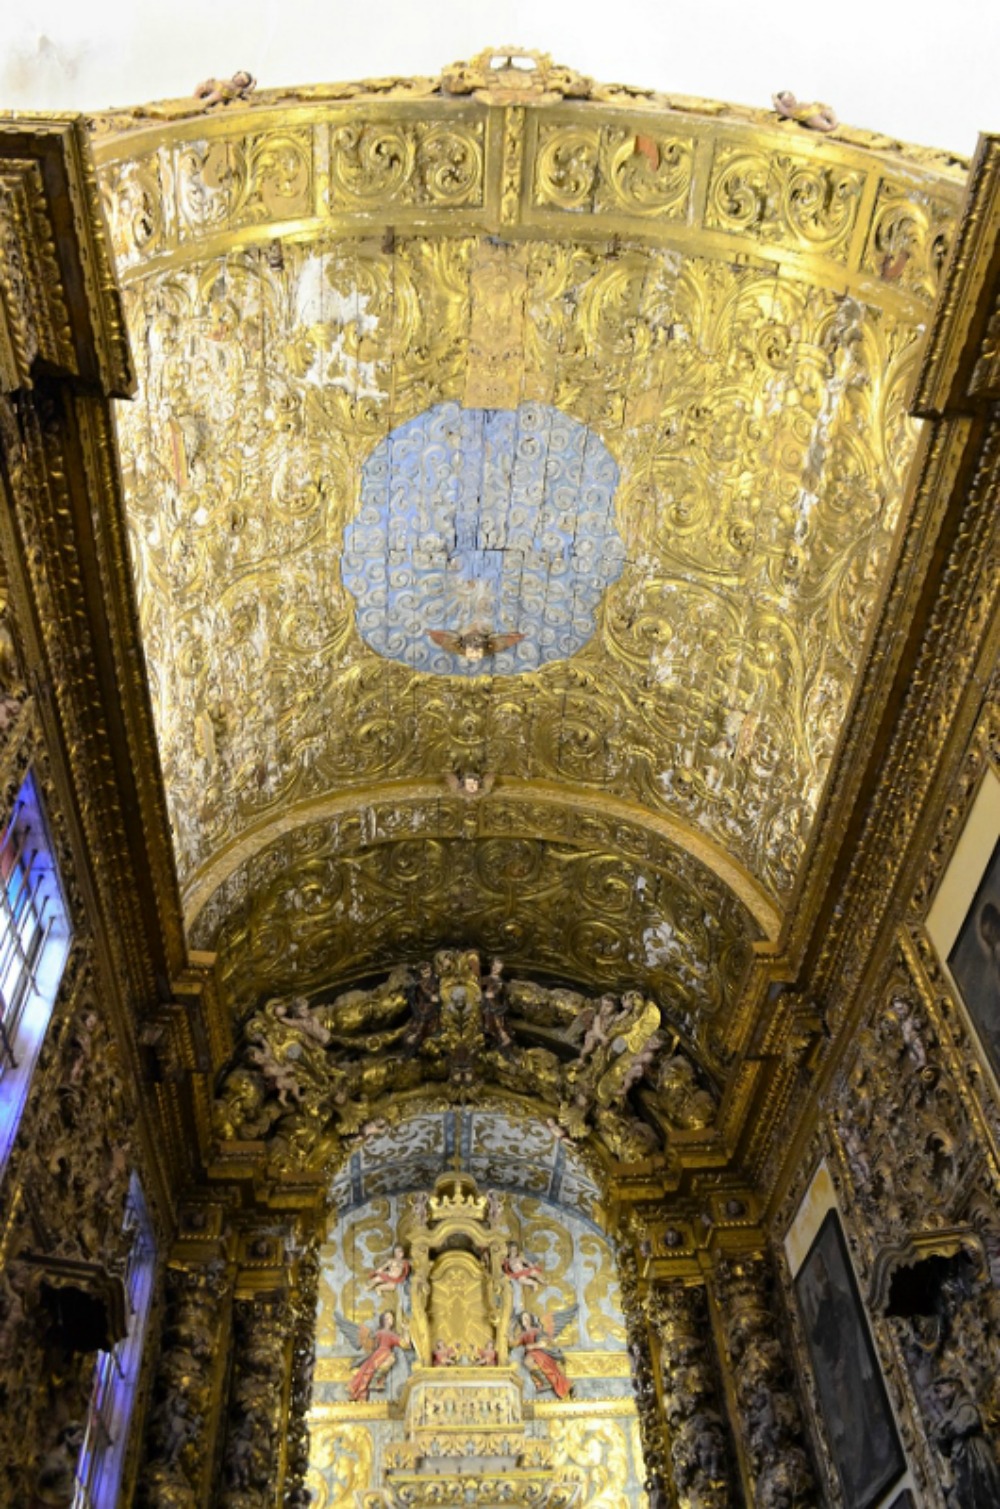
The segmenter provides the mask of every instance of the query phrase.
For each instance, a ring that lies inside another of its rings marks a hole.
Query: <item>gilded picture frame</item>
[[[988,769],[967,817],[963,830],[939,885],[927,918],[927,929],[941,963],[967,1015],[991,1071],[1000,1084],[1000,779],[992,769]]]
[[[832,1207],[826,1214],[793,1281],[825,1428],[841,1487],[845,1509],[874,1509],[906,1469],[906,1462],[860,1296],[838,1211]]]

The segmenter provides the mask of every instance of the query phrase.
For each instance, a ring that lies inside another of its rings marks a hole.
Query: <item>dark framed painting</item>
[[[847,1509],[873,1509],[894,1481],[902,1475],[906,1465],[837,1212],[830,1209],[793,1281],[825,1426]]]
[[[1000,841],[994,847],[977,889],[948,955],[948,967],[996,1075],[1000,1078]]]

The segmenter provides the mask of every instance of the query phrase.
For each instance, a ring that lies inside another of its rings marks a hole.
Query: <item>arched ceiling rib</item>
[[[139,401],[121,413],[122,452],[143,627],[181,876],[201,945],[222,944],[234,993],[362,968],[359,938],[387,958],[463,934],[455,916],[524,963],[596,982],[624,973],[708,1018],[737,992],[752,943],[790,906],[889,570],[915,431],[905,416],[907,388],[959,201],[960,177],[932,161],[869,150],[856,132],[822,140],[788,121],[598,88],[562,69],[515,80],[477,65],[437,81],[306,91],[192,119],[153,110],[104,122],[95,148],[142,386]],[[420,551],[442,516],[453,530],[447,562],[471,573],[468,623],[449,615]],[[473,769],[496,778],[491,793],[466,802],[447,785],[448,772]],[[353,803],[353,837],[314,819],[322,803]],[[670,950],[643,943],[671,931],[694,974],[685,986]],[[515,502],[535,531],[512,570]],[[488,653],[473,664],[455,633],[484,627]],[[599,840],[572,826],[581,808],[597,813],[608,803]],[[395,788],[421,791],[387,820]],[[628,878],[599,880],[616,854]],[[417,512],[399,526],[399,497]]]

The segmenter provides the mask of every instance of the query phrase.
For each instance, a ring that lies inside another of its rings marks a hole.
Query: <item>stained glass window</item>
[[[152,1296],[155,1267],[155,1242],[150,1216],[139,1179],[132,1174],[124,1227],[132,1237],[125,1283],[128,1324],[127,1334],[112,1350],[98,1354],[84,1438],[77,1464],[77,1483],[72,1509],[114,1509],[118,1497],[128,1437],[129,1422],[141,1371],[144,1338]]]
[[[14,811],[0,842],[0,1169],[5,1164],[14,1140],[35,1064],[52,1011],[69,948],[70,930],[58,873],[36,783],[29,772],[19,792]]]

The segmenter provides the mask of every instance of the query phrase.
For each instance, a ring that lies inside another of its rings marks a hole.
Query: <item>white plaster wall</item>
[[[831,103],[844,121],[970,155],[979,129],[1000,130],[1000,94],[995,75],[1000,49],[1000,0],[757,0],[484,0],[366,0],[118,0],[0,0],[0,109],[97,109],[186,94],[204,77],[249,68],[264,86],[337,80],[394,73],[434,73],[443,65],[499,43],[539,48],[597,78],[764,106],[782,88]]]

